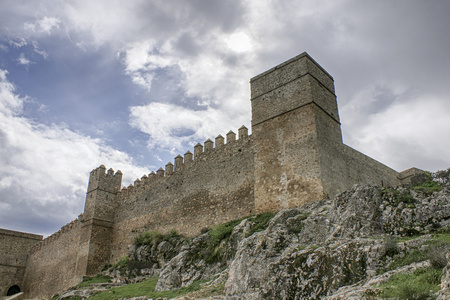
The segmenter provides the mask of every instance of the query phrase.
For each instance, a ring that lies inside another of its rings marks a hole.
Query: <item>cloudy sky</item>
[[[238,128],[243,124],[250,128],[250,78],[294,56],[306,51],[334,77],[345,143],[400,171],[413,166],[432,171],[450,167],[450,33],[450,1],[442,0],[429,1],[397,0],[364,1],[220,0],[129,0],[76,0],[42,1],[0,0],[0,227],[48,235],[78,216],[83,210],[89,172],[101,164],[124,173],[124,186],[164,165],[177,155],[193,149],[194,144]]]

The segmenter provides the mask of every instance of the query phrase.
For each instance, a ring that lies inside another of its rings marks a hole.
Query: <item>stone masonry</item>
[[[421,171],[413,168],[400,173],[343,144],[333,78],[307,54],[303,53],[251,79],[252,135],[244,126],[239,128],[237,136],[232,130],[224,137],[220,135],[194,147],[194,153],[187,151],[183,156],[179,155],[165,166],[138,179],[131,185],[121,189],[122,173],[102,166],[93,170],[90,175],[84,213],[53,235],[34,245],[31,251],[24,249],[23,254],[29,254],[24,275],[7,274],[12,278],[0,283],[1,296],[5,295],[7,286],[14,282],[24,290],[27,298],[42,298],[49,297],[80,282],[83,275],[96,275],[105,265],[114,263],[127,254],[129,246],[137,234],[153,230],[166,233],[173,229],[184,235],[193,236],[210,226],[254,214],[296,207],[308,202],[332,197],[356,184],[368,184],[378,186],[387,186],[408,183]]]
[[[43,236],[15,231],[0,229],[0,298],[6,295],[17,287],[21,288],[27,262],[28,256],[31,251],[31,248],[42,240]]]

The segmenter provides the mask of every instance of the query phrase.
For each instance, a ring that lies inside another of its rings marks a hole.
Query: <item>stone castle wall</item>
[[[201,149],[201,145],[196,145],[197,154],[192,161],[189,151],[184,160],[179,156],[175,159],[175,168],[172,172],[170,163],[166,169],[165,176],[159,169],[159,175],[151,174],[142,178],[132,186],[122,190],[117,196],[118,207],[116,211],[113,235],[111,262],[115,262],[121,257],[127,254],[128,246],[137,234],[147,231],[155,230],[166,233],[173,229],[182,234],[189,236],[193,236],[209,226],[240,218],[254,213],[254,199],[253,188],[254,184],[253,165],[253,139],[248,134],[246,128],[241,128],[239,139],[235,140],[233,134],[229,133],[229,138],[226,144],[221,143],[217,138],[215,148],[209,140],[205,144],[205,150]]]
[[[403,182],[409,183],[419,170],[411,169],[400,174],[386,166],[343,144],[333,78],[307,54],[303,53],[251,79],[252,125],[252,136],[244,126],[238,130],[238,140],[235,133],[229,132],[225,139],[221,136],[194,147],[194,154],[188,151],[184,156],[177,156],[172,163],[135,181],[133,185],[120,190],[122,173],[102,166],[93,170],[90,175],[85,207],[83,215],[34,247],[28,259],[24,280],[24,286],[28,297],[48,297],[78,283],[84,275],[94,275],[107,264],[113,264],[128,253],[128,248],[138,234],[148,231],[168,232],[173,229],[182,234],[192,236],[213,225],[267,211],[275,212],[285,208],[297,207],[308,202],[332,197],[356,184],[367,184],[379,186],[397,185]]]
[[[23,290],[27,298],[49,298],[53,295],[79,283],[83,277],[76,274],[79,251],[79,244],[81,228],[81,224],[80,217],[61,228],[61,230],[43,240],[39,243],[34,245],[29,256],[25,272]]]
[[[23,287],[23,279],[27,263],[28,255],[35,244],[42,240],[42,236],[38,235],[3,229],[0,229],[0,297],[7,295],[8,289],[13,286],[17,285],[22,291]]]
[[[284,208],[297,207],[305,203],[333,196],[355,184],[374,184],[379,186],[381,182],[398,185],[397,172],[365,156],[343,144],[333,78],[307,54],[303,53],[251,79],[252,128],[255,139],[255,204],[257,211],[277,211]]]

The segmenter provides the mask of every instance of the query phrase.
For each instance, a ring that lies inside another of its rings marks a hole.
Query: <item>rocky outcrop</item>
[[[395,261],[415,251],[425,251],[433,240],[432,232],[449,227],[450,217],[450,190],[448,185],[439,192],[428,194],[406,188],[385,189],[365,186],[357,186],[331,200],[323,200],[310,203],[299,208],[281,211],[272,218],[264,230],[253,233],[256,223],[249,219],[245,219],[233,228],[233,232],[211,249],[211,234],[205,233],[189,241],[171,241],[169,245],[162,242],[154,246],[154,250],[130,248],[133,260],[152,262],[152,274],[160,274],[156,289],[160,291],[187,286],[196,280],[214,278],[215,274],[221,274],[221,279],[228,274],[224,290],[227,299],[361,299],[369,294],[374,300],[379,292],[376,286],[398,273],[406,273],[430,266],[430,261],[425,258],[405,265],[395,266]],[[407,236],[419,233],[421,237],[394,243],[390,238]],[[443,285],[443,291],[448,285],[448,278]],[[442,291],[441,300],[446,295]]]
[[[363,280],[374,277],[381,267],[387,267],[395,258],[386,254],[386,244],[384,236],[428,232],[433,228],[447,226],[450,215],[450,200],[448,188],[438,193],[427,197],[406,189],[386,190],[363,186],[359,186],[340,195],[333,200],[325,200],[294,209],[282,211],[274,217],[265,231],[251,236],[242,241],[235,257],[230,266],[229,277],[225,287],[226,294],[252,299],[319,299],[332,294],[340,288],[353,285]],[[413,247],[407,243],[398,243],[397,256],[403,256],[412,248],[420,247],[427,239],[417,239]],[[407,203],[400,201],[398,194],[402,196]]]
[[[220,272],[221,263],[217,262],[208,264],[205,260],[204,256],[202,256],[202,250],[206,248],[208,244],[209,236],[207,232],[195,238],[187,245],[182,248],[179,254],[174,257],[170,262],[165,265],[160,274],[158,282],[156,287],[156,291],[162,291],[180,287],[185,287],[191,285],[194,281],[212,277],[215,274]]]
[[[450,298],[450,254],[446,254],[448,263],[446,267],[444,268],[443,273],[441,286],[441,290],[439,291],[439,295],[437,299],[438,300],[449,300]]]

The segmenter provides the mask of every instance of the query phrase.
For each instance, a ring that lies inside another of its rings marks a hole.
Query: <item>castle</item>
[[[231,130],[224,139],[220,134],[214,141],[208,140],[195,146],[193,155],[190,151],[176,157],[172,163],[135,181],[133,185],[121,189],[122,172],[100,166],[90,173],[84,212],[75,220],[61,228],[58,232],[42,240],[42,236],[0,229],[0,297],[19,291],[24,291],[27,298],[40,298],[49,297],[79,283],[84,275],[96,275],[105,265],[114,263],[127,254],[128,248],[136,235],[147,231],[156,230],[164,233],[174,229],[181,234],[192,236],[209,226],[263,212],[275,212],[285,208],[297,207],[305,203],[333,196],[355,184],[386,186],[408,183],[418,170],[413,168],[400,173],[343,144],[333,78],[307,54],[303,53],[251,79],[252,134],[244,127],[239,128],[237,136]]]

